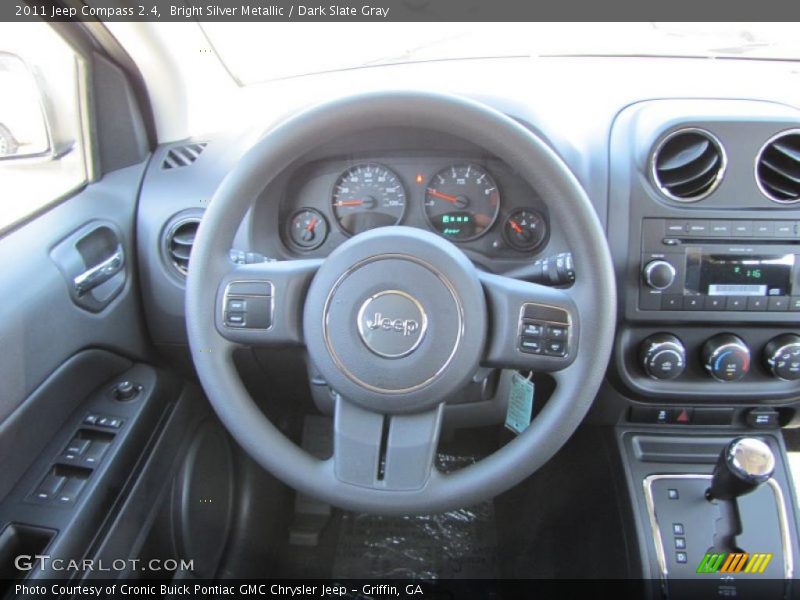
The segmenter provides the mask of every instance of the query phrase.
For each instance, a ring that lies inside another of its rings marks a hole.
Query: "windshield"
[[[796,23],[654,23],[368,23],[304,23],[202,23],[202,28],[231,75],[242,85],[315,73],[373,66],[439,60],[566,55],[617,56],[675,56],[707,58],[771,59],[800,60],[800,39]]]

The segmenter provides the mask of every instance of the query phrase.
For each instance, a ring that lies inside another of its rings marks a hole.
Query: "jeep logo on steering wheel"
[[[363,342],[373,353],[385,358],[399,358],[409,355],[421,344],[427,329],[427,316],[420,302],[410,294],[396,290],[387,290],[371,296],[362,304],[357,317],[359,333]]]
[[[405,336],[413,335],[419,328],[419,322],[412,319],[393,319],[383,316],[380,312],[376,312],[371,320],[366,320],[366,326],[370,329],[382,329],[386,331],[393,331],[401,333]]]

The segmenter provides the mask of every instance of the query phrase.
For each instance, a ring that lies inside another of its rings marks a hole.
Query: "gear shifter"
[[[707,500],[732,500],[753,491],[768,480],[773,474],[776,462],[773,452],[766,443],[756,438],[740,437],[732,440],[722,451],[713,472],[711,485],[706,494]]]

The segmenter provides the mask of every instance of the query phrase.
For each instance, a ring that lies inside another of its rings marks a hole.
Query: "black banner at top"
[[[800,20],[800,2],[795,0],[224,0],[65,0],[58,2],[51,0],[3,0],[0,4],[0,21],[151,21],[178,22],[188,20],[226,22],[379,22],[562,21],[789,21]]]

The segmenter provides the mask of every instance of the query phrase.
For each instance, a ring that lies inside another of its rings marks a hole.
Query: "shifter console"
[[[671,598],[721,597],[752,598],[782,598],[785,594],[785,580],[792,577],[792,551],[783,494],[779,485],[772,477],[776,459],[767,444],[755,438],[736,438],[724,447],[712,474],[656,474],[644,478],[644,493],[661,574]]]

